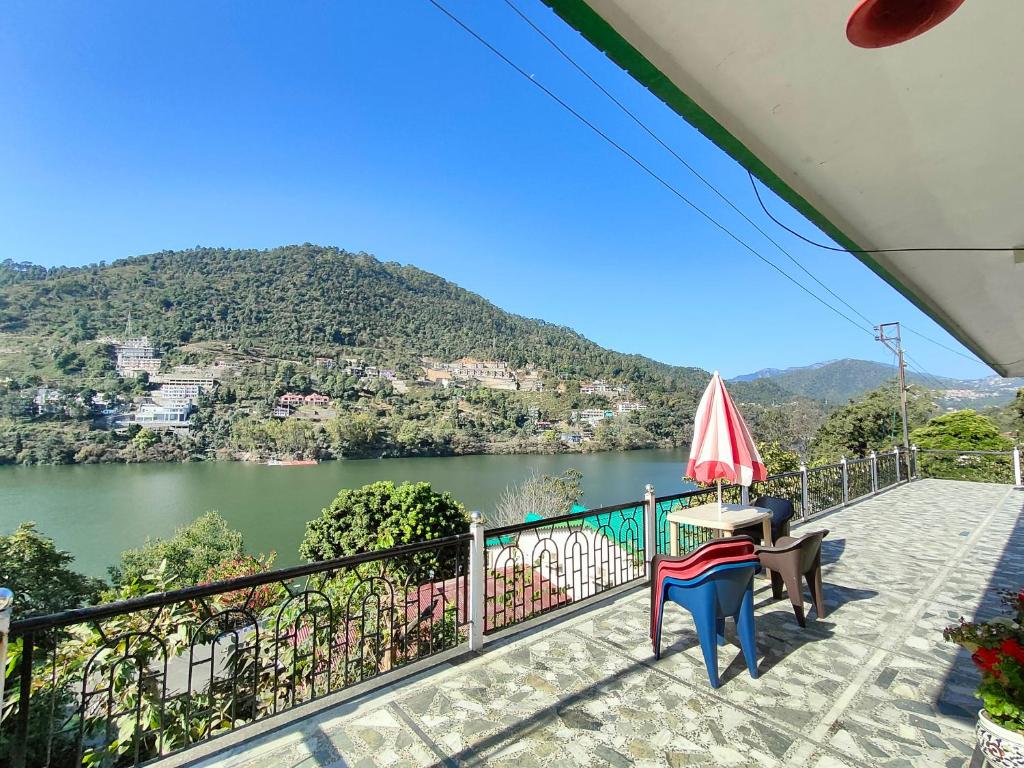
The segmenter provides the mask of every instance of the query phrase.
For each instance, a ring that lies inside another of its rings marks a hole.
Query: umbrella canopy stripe
[[[726,480],[746,486],[766,478],[767,472],[747,426],[727,391],[717,370],[702,397],[695,416],[694,435],[685,475],[703,483],[710,483],[717,480]]]

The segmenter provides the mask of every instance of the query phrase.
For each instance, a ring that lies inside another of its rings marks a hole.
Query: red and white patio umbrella
[[[722,509],[722,479],[748,487],[754,481],[764,480],[768,474],[744,419],[726,389],[719,374],[716,370],[699,403],[695,417],[693,440],[685,475],[699,482],[705,483],[718,482],[719,511]]]

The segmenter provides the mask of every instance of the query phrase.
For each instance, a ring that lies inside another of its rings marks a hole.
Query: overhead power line
[[[436,0],[427,1],[516,72],[525,80],[542,91],[565,110],[678,198],[707,221],[753,255],[817,301],[861,331],[873,335],[873,331],[862,325],[818,295],[748,243],[690,199],[664,178],[584,116],[555,93],[532,76],[448,9]]]
[[[641,118],[610,91],[511,0],[504,0],[507,6],[566,61],[583,76],[619,109],[694,176],[817,284],[843,305],[873,327],[873,321],[834,291],[814,274],[706,177],[664,140]],[[904,325],[904,329],[944,349],[974,362],[981,362],[975,356],[964,353]],[[766,208],[755,185],[754,190],[762,209],[771,220],[788,231],[792,231],[780,223]],[[839,252],[847,249],[834,248]],[[754,177],[748,172],[752,182]]]
[[[707,178],[665,141],[639,117],[605,87],[510,0],[503,1],[563,58],[599,90],[622,112],[626,115],[720,199],[742,218],[817,284],[834,298],[866,322],[869,326],[873,326],[874,322],[836,293],[812,273],[781,244],[777,241]]]
[[[786,231],[807,243],[822,249],[837,252],[864,253],[895,253],[918,252],[1010,252],[1016,250],[1016,246],[1006,247],[916,247],[881,249],[864,249],[833,246],[813,240],[790,228],[775,217],[768,209],[762,199],[752,172],[747,172],[756,197],[763,211],[773,222]]]

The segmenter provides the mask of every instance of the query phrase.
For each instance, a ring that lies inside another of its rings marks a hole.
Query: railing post
[[[842,483],[843,487],[842,498],[843,507],[847,505],[849,501],[848,474],[847,458],[843,456],[840,461],[842,473]]]
[[[471,651],[479,651],[483,649],[484,637],[485,598],[484,592],[485,584],[485,536],[483,518],[480,512],[474,511],[471,514],[470,532],[472,537],[470,544],[469,573],[469,616],[470,630],[469,645]]]
[[[644,520],[644,544],[646,567],[646,573],[649,580],[653,575],[651,563],[657,551],[657,514],[655,490],[653,484],[646,484],[645,489]]]
[[[14,594],[9,588],[0,587],[0,716],[2,716],[2,705],[4,701],[7,655],[10,623],[12,615]]]
[[[878,492],[877,460],[877,453],[873,449],[870,454],[871,466],[870,464],[871,472],[871,490],[873,494]]]
[[[899,447],[894,445],[894,450],[896,473],[896,483],[901,482],[900,461]]]
[[[918,475],[918,448],[916,444],[911,446],[911,456],[910,475],[909,480],[917,479]]]
[[[1024,482],[1022,482],[1021,456],[1019,447],[1015,446],[1013,452],[1014,484],[1016,488],[1020,488],[1024,487]]]
[[[11,768],[26,768],[30,715],[32,673],[34,640],[33,633],[29,631],[22,638],[22,652],[20,662],[20,685],[17,721],[15,725],[15,731],[13,743],[11,747]]]
[[[801,517],[806,518],[810,513],[808,475],[808,469],[805,463],[801,463],[799,468],[801,475]]]

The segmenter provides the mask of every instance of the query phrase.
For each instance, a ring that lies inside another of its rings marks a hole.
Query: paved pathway
[[[709,687],[691,620],[675,605],[666,614],[663,659],[654,661],[647,636],[648,598],[645,589],[507,642],[468,662],[444,668],[388,692],[320,714],[202,763],[222,768],[469,765],[531,766],[886,766],[965,766],[973,746],[975,672],[967,655],[942,640],[941,629],[961,616],[999,611],[993,588],[1024,586],[1024,492],[995,485],[925,479],[807,524],[828,529],[824,582],[829,615],[821,621],[811,612],[807,630],[799,629],[785,599],[774,603],[763,579],[756,594],[760,679],[749,678],[735,642],[720,650],[723,685],[717,692]]]

